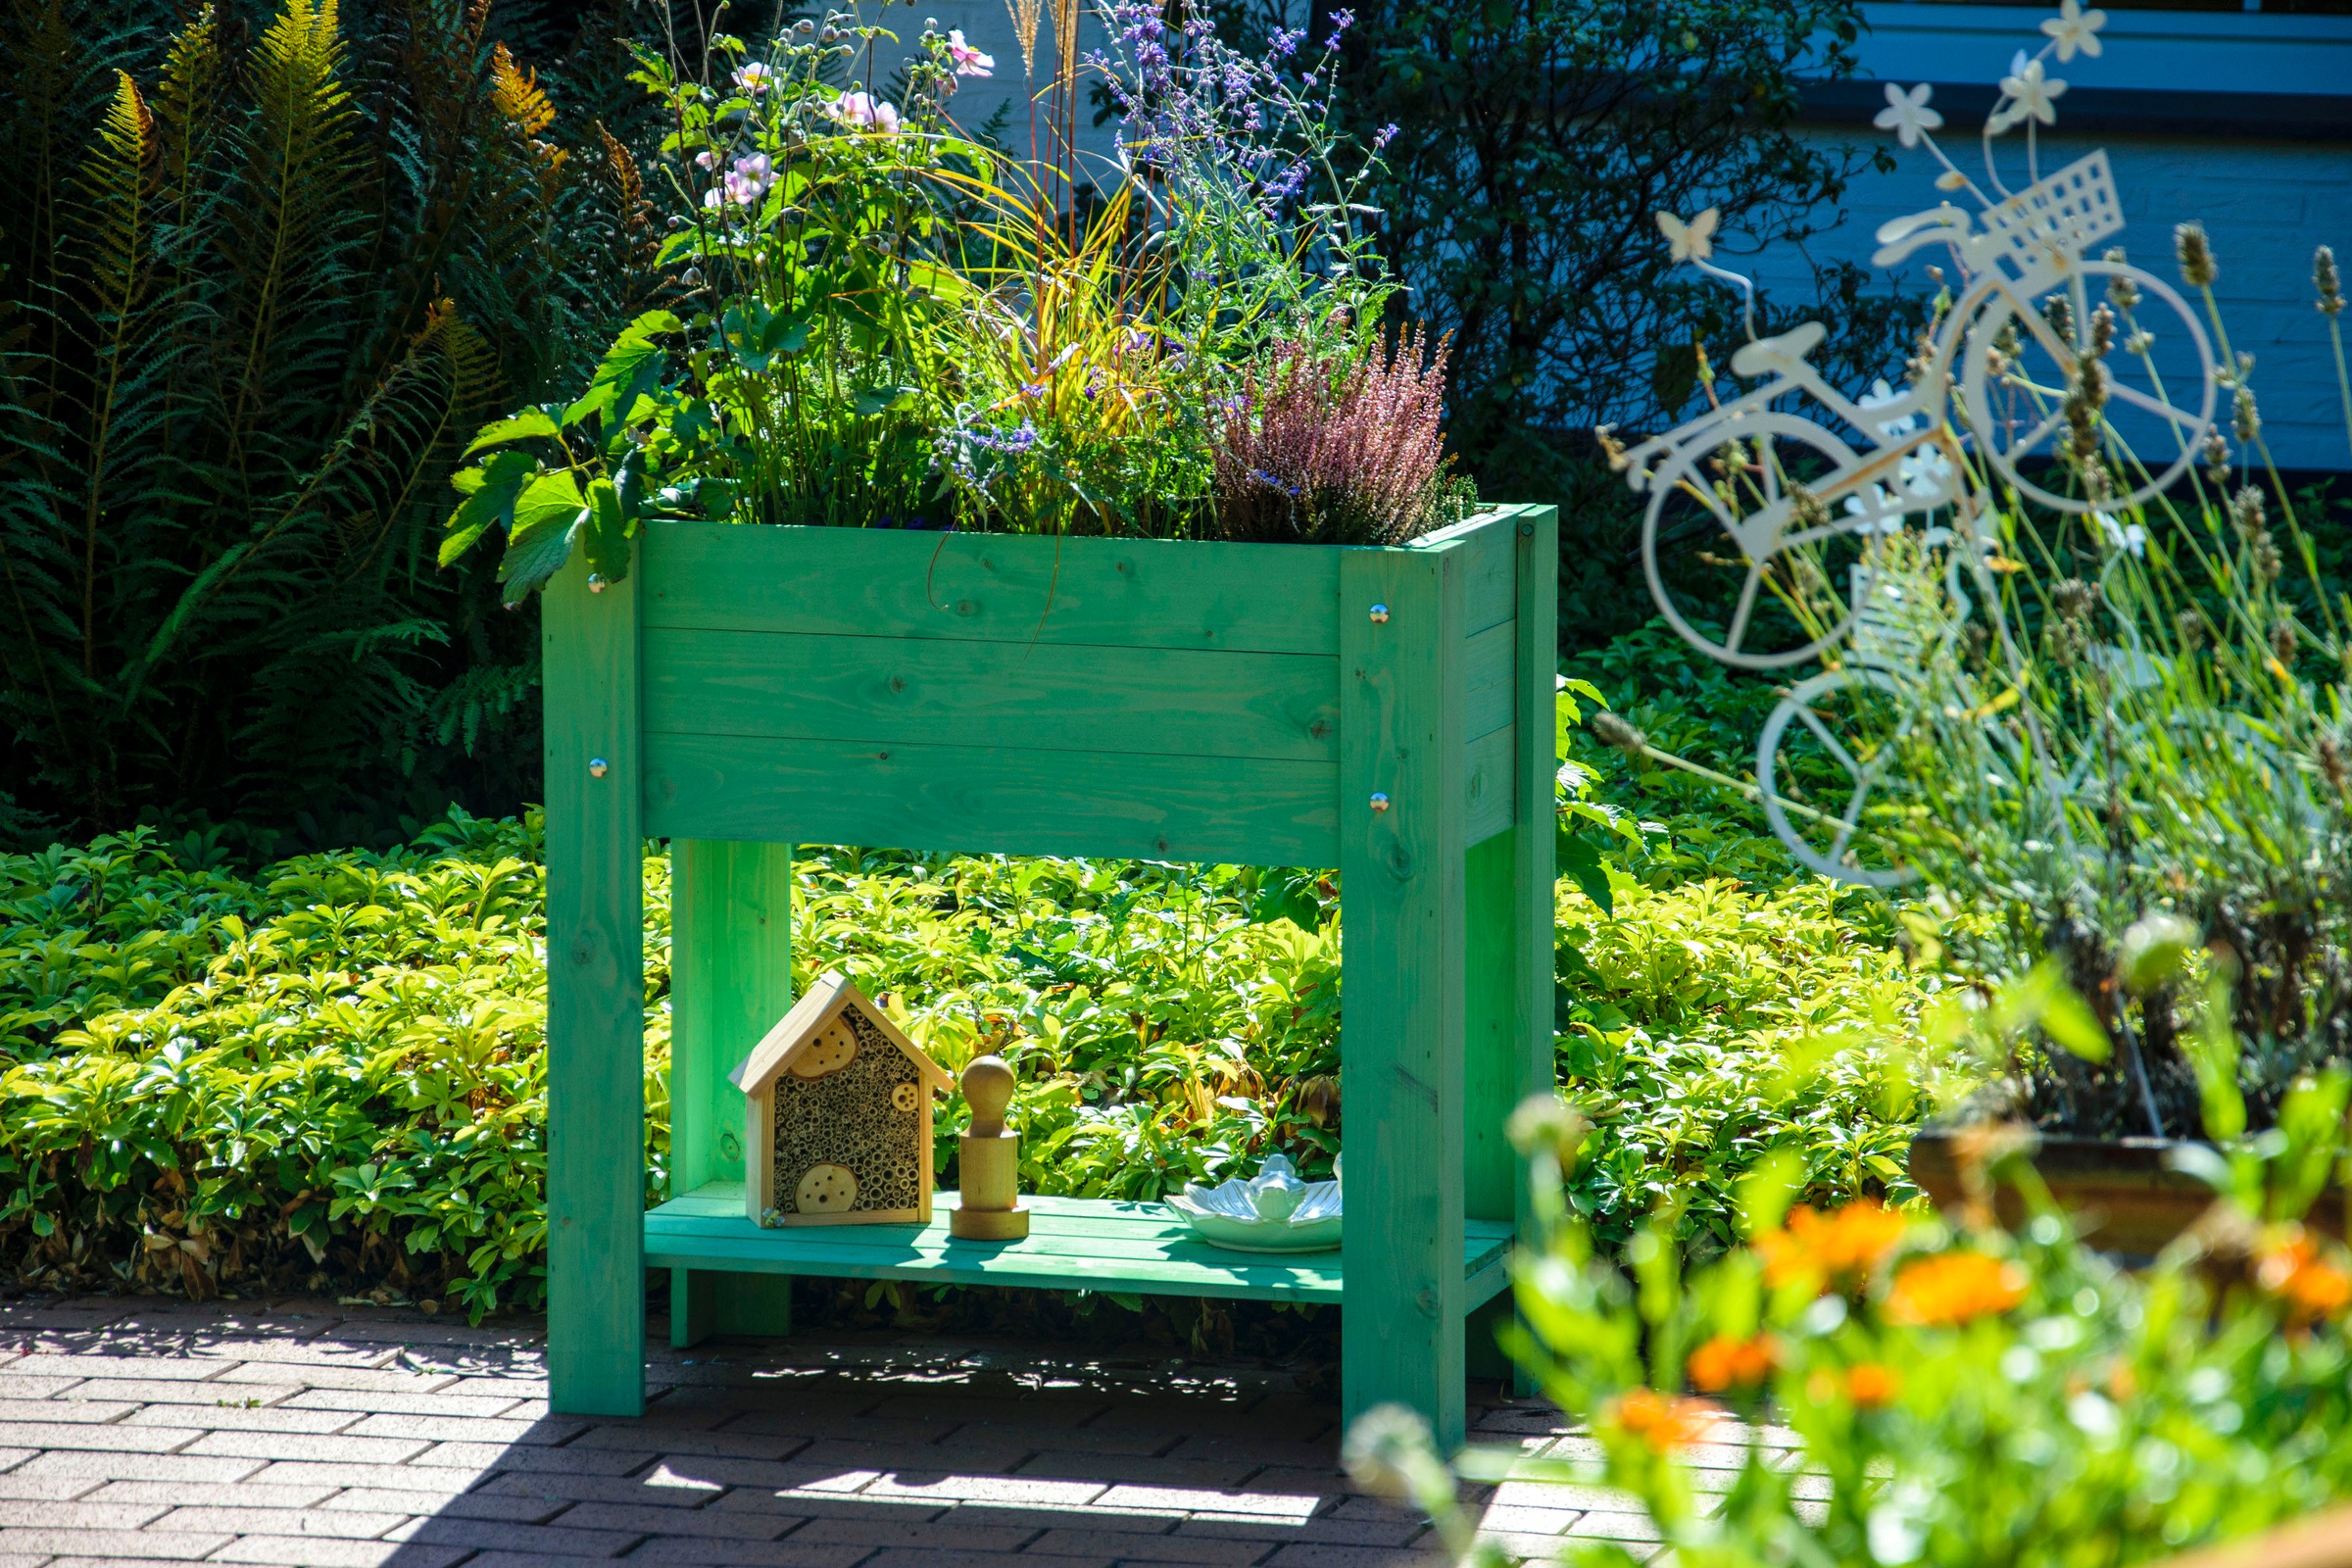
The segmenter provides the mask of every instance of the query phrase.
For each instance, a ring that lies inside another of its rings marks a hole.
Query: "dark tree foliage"
[[[1345,42],[1341,106],[1358,137],[1396,125],[1375,200],[1383,248],[1410,289],[1409,312],[1453,336],[1447,424],[1452,445],[1488,497],[1563,505],[1563,630],[1581,645],[1641,623],[1645,599],[1631,553],[1639,514],[1622,483],[1593,461],[1592,426],[1654,431],[1695,405],[1697,342],[1721,368],[1742,336],[1737,296],[1672,261],[1652,215],[1721,209],[1718,259],[1734,269],[1764,248],[1785,257],[1838,220],[1845,185],[1867,155],[1796,130],[1802,78],[1849,74],[1860,10],[1852,0],[1377,0],[1357,7]],[[1868,376],[1899,355],[1914,309],[1841,263],[1813,269],[1813,288],[1762,304],[1760,331],[1813,316],[1833,330],[1821,361],[1841,375]],[[1317,0],[1315,42],[1331,31],[1330,0]]]
[[[380,838],[457,799],[507,809],[537,785],[536,617],[503,612],[486,564],[444,573],[433,563],[459,451],[482,419],[570,379],[653,291],[657,238],[636,151],[652,127],[614,36],[644,24],[625,0],[599,0],[563,16],[477,0],[383,0],[338,15],[332,0],[233,0],[173,10],[106,0],[0,0],[0,837],[44,839],[151,817],[240,816],[308,828],[300,836]]]

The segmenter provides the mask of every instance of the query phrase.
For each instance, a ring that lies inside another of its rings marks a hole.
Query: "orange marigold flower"
[[[1653,1452],[1662,1454],[1703,1440],[1721,1413],[1714,1404],[1702,1399],[1662,1396],[1648,1389],[1634,1389],[1603,1406],[1602,1420],[1642,1441]]]
[[[1886,1302],[1887,1316],[1893,1321],[1917,1325],[1956,1324],[2015,1306],[2025,1296],[2026,1280],[2023,1270],[1976,1251],[1955,1251],[1918,1260],[1905,1266],[1895,1278]]]
[[[1789,1213],[1784,1228],[1760,1234],[1752,1246],[1764,1263],[1767,1283],[1776,1287],[1793,1280],[1833,1281],[1864,1277],[1900,1243],[1908,1222],[1874,1200],[1861,1200],[1825,1216],[1801,1205]]]
[[[2352,1300],[2352,1276],[2322,1258],[2317,1242],[2299,1231],[2283,1244],[2261,1253],[2256,1266],[2256,1284],[2285,1303],[2290,1320],[2300,1324],[2339,1315]]]
[[[1848,1371],[1846,1381],[1848,1396],[1857,1406],[1876,1407],[1890,1402],[1900,1390],[1901,1382],[1899,1374],[1891,1368],[1878,1363],[1866,1362],[1857,1364]]]
[[[1769,1336],[1761,1335],[1741,1340],[1718,1334],[1690,1354],[1687,1365],[1691,1384],[1706,1392],[1717,1393],[1733,1388],[1760,1385],[1770,1374],[1777,1360],[1776,1347]]]

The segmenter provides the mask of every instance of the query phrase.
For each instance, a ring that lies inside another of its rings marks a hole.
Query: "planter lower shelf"
[[[2032,1154],[2033,1163],[2061,1207],[2078,1216],[2085,1240],[2100,1250],[2134,1257],[2152,1257],[2212,1207],[2216,1195],[2205,1183],[2168,1167],[2166,1157],[2178,1141],[2140,1138],[2109,1141],[2045,1136]],[[1957,1210],[1965,1200],[1954,1133],[1921,1132],[1911,1145],[1910,1173],[1939,1210]],[[2333,1191],[2324,1194],[2307,1218],[2314,1226],[2339,1236],[2344,1232],[2342,1195]],[[2005,1227],[2016,1230],[2026,1219],[2023,1200],[2014,1187],[2001,1186],[1995,1194],[1995,1213]]]
[[[646,1264],[725,1273],[801,1274],[834,1278],[900,1279],[929,1284],[987,1285],[1269,1300],[1340,1302],[1343,1296],[1342,1253],[1241,1254],[1206,1245],[1159,1203],[1047,1197],[1023,1198],[1033,1216],[1030,1237],[1003,1244],[951,1238],[947,1228],[957,1195],[939,1193],[930,1224],[765,1228],[746,1218],[742,1183],[713,1182],[645,1214]],[[1468,1220],[1463,1265],[1468,1301],[1476,1306],[1504,1289],[1511,1225]]]

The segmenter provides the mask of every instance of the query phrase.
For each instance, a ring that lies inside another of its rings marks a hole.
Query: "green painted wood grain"
[[[897,532],[884,530],[657,522],[646,533],[643,572],[647,626],[728,628],[854,635],[995,640],[1019,645],[1090,644],[1331,655],[1337,648],[1330,612],[1341,552],[1308,547],[1145,540]]]
[[[1472,742],[1513,722],[1514,676],[1517,649],[1516,623],[1505,619],[1470,637],[1465,652],[1464,731]]]
[[[1465,883],[1466,950],[1465,984],[1466,1007],[1463,1102],[1464,1207],[1470,1217],[1509,1222],[1518,1213],[1519,1162],[1504,1134],[1508,1114],[1524,1095],[1523,1045],[1518,1019],[1519,909],[1516,900],[1517,833],[1508,827],[1467,851]]]
[[[1335,863],[1335,764],[1248,759],[1156,758],[1115,754],[657,734],[646,736],[646,823],[659,836],[744,839],[791,832],[801,841],[979,853],[1143,858],[1204,862],[1322,866]]]
[[[574,1414],[636,1415],[643,1406],[644,1279],[642,1225],[644,1179],[642,880],[635,576],[591,594],[585,561],[576,557],[545,590],[543,606],[547,1018],[548,1357],[551,1408]],[[591,774],[592,759],[608,764],[602,777]]]
[[[745,1097],[727,1077],[792,1004],[791,943],[792,858],[787,844],[697,839],[672,839],[671,1060],[671,1192],[676,1195],[717,1180],[744,1179]]]
[[[1556,1093],[1554,941],[1556,867],[1555,803],[1557,672],[1556,610],[1558,548],[1556,507],[1520,508],[1514,522],[1519,638],[1516,729],[1518,741],[1513,891],[1516,961],[1513,977],[1521,1096]],[[1523,1175],[1515,1181],[1516,1215],[1524,1246],[1538,1242]],[[1535,1392],[1525,1368],[1514,1368],[1514,1387],[1522,1396]]]
[[[1342,1405],[1346,1420],[1384,1400],[1403,1402],[1428,1416],[1442,1448],[1459,1445],[1463,1435],[1464,1209],[1462,1184],[1464,859],[1469,840],[1462,781],[1463,579],[1456,549],[1435,548],[1350,553],[1342,561],[1340,598],[1342,677],[1340,870],[1344,912],[1342,1057],[1350,1153],[1343,1250],[1348,1286],[1343,1323]],[[1391,607],[1387,623],[1373,623],[1366,611],[1376,601]],[[1372,809],[1374,792],[1387,796],[1387,810]]]
[[[644,1220],[649,1258],[681,1273],[811,1274],[831,1277],[910,1279],[922,1282],[1038,1286],[1266,1299],[1340,1300],[1345,1289],[1340,1254],[1257,1255],[1224,1252],[1193,1240],[1159,1205],[1074,1199],[1031,1198],[1034,1229],[1029,1240],[1005,1245],[954,1241],[946,1230],[953,1197],[943,1195],[942,1211],[929,1226],[760,1228],[742,1216],[740,1183],[715,1183],[653,1210]],[[1511,1232],[1506,1224],[1466,1225],[1457,1263],[1464,1290],[1497,1277]],[[1104,1252],[1070,1251],[1070,1245],[1130,1232],[1136,1250]]]
[[[670,1191],[674,1195],[722,1179],[740,1183],[744,1176],[747,1099],[727,1077],[792,1004],[791,944],[792,858],[790,845],[706,840],[672,840],[671,1005],[672,1009]],[[695,1270],[672,1270],[672,1344],[683,1348],[713,1333],[782,1335],[791,1329],[789,1278],[753,1279]]]
[[[1104,646],[1032,645],[939,638],[884,638],[649,627],[643,642],[645,723],[648,731],[1176,756],[1263,758],[1331,762],[1337,756],[1337,662],[1330,657]],[[1497,641],[1501,671],[1491,728],[1508,721],[1509,637]]]
[[[1515,787],[1516,740],[1514,728],[1503,728],[1480,737],[1466,745],[1462,786],[1467,812],[1466,829],[1471,843],[1476,844],[1509,829],[1515,818],[1517,792]]]

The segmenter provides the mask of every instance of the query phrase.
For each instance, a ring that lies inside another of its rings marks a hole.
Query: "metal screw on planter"
[[[590,593],[602,593],[608,584],[601,575],[592,573],[588,579],[587,586]]]
[[[1385,624],[1390,618],[1390,610],[1385,604],[1376,604],[1370,608],[1369,617],[1372,622],[1378,624]]]
[[[1391,803],[1389,797],[1384,793],[1373,793],[1369,801],[1370,809],[1376,814],[1386,812],[1390,808]]]
[[[590,759],[588,769],[592,776],[600,779],[607,775],[610,765],[607,760],[601,757]]]

